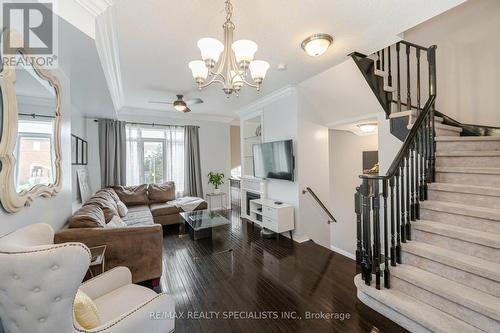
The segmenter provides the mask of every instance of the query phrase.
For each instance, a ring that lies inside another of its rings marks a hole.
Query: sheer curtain
[[[181,196],[184,191],[184,128],[177,126],[165,126],[157,127],[141,125],[127,124],[126,128],[127,156],[127,185],[137,185],[147,183],[163,183],[167,181],[175,181],[177,195]]]

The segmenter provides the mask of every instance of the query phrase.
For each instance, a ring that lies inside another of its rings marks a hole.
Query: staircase
[[[471,125],[464,125],[434,110],[435,92],[435,59],[431,54],[428,74],[431,80],[426,106],[400,110],[401,97],[396,101],[397,109],[389,109],[388,120],[403,119],[407,132],[401,149],[385,176],[361,176],[363,183],[357,190],[355,199],[358,233],[356,258],[362,273],[355,277],[359,300],[412,332],[500,332],[500,136],[477,136],[483,134],[498,134],[498,129]],[[389,89],[387,71],[380,71],[374,64],[374,75],[380,76],[385,93],[398,93],[399,89]],[[380,55],[366,57],[376,64]],[[407,94],[411,98],[412,91],[410,87]],[[411,101],[406,100],[406,105],[412,105]]]

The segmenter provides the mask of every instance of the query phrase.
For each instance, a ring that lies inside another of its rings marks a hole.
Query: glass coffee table
[[[219,227],[229,225],[231,224],[230,220],[229,220],[217,212],[206,210],[198,210],[196,211],[188,212],[184,212],[180,213],[184,221],[184,225],[187,226],[189,234],[192,240],[197,240],[212,237],[212,230]]]

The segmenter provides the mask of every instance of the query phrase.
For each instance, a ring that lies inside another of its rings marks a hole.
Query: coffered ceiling
[[[113,104],[119,113],[139,112],[170,115],[179,115],[172,107],[148,104],[149,100],[173,100],[179,92],[190,98],[201,97],[206,103],[192,107],[192,114],[185,117],[214,117],[219,120],[236,118],[236,111],[266,94],[290,84],[297,84],[345,60],[347,55],[354,51],[369,53],[398,40],[402,32],[465,1],[463,0],[257,0],[233,0],[234,9],[235,39],[252,39],[260,46],[256,57],[269,62],[271,66],[260,93],[249,87],[243,87],[239,98],[233,96],[227,99],[219,86],[215,85],[198,91],[187,66],[188,61],[201,58],[196,43],[201,37],[215,37],[223,41],[224,0],[140,0],[77,0],[88,4],[87,11],[98,17],[95,34],[97,48]],[[308,36],[319,32],[330,33],[335,39],[332,48],[323,56],[316,58],[308,57],[300,48],[301,41]],[[278,64],[287,64],[287,71],[281,71],[277,69]]]

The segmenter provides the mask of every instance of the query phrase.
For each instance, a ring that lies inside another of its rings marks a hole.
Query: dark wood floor
[[[161,288],[175,297],[177,314],[183,312],[184,318],[176,318],[176,332],[366,332],[406,332],[401,328],[357,301],[353,278],[356,273],[355,262],[347,258],[311,242],[299,244],[283,237],[278,240],[261,238],[258,228],[252,228],[251,224],[240,220],[238,212],[228,213],[233,223],[230,227],[213,235],[213,240],[192,241],[189,237],[179,237],[178,226],[171,226],[164,229],[164,272],[161,282]],[[307,312],[328,314],[337,313],[338,319],[306,319]],[[226,319],[230,316],[239,316],[247,319]],[[197,315],[213,319],[193,318]],[[221,252],[230,248],[233,252]]]

